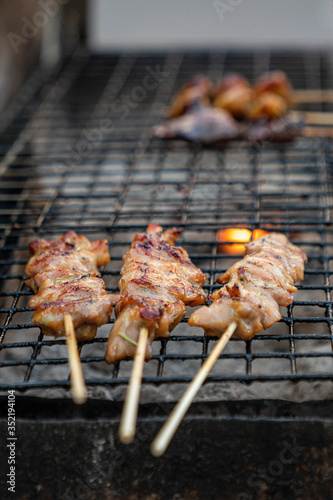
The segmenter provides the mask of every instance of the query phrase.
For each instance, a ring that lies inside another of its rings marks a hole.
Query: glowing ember
[[[267,231],[259,229],[255,229],[252,233],[250,230],[243,228],[229,228],[231,229],[219,230],[217,233],[217,242],[223,242],[223,244],[218,244],[218,251],[224,253],[236,254],[240,254],[244,253],[245,249],[244,243],[250,242],[251,238],[251,234],[253,241],[269,233]],[[229,242],[233,244],[224,243],[225,242]]]

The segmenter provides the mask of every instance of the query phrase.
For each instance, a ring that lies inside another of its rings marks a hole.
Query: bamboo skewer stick
[[[333,102],[333,90],[329,89],[324,90],[318,89],[304,89],[300,90],[293,90],[293,98],[296,103],[323,103],[321,102],[329,103]]]
[[[329,125],[333,125],[333,113],[331,112],[316,112],[306,111],[301,113],[304,114],[306,124],[310,124]]]
[[[289,117],[300,120],[304,121],[308,125],[321,125],[325,126],[329,125],[333,125],[333,112],[301,111],[297,111],[293,110],[288,113]]]
[[[302,136],[305,137],[319,137],[323,138],[324,137],[333,138],[333,127],[332,127],[305,126],[302,131]]]
[[[143,367],[145,357],[146,347],[148,336],[148,329],[145,327],[141,327],[139,338],[130,380],[127,390],[125,401],[122,412],[119,430],[119,437],[122,443],[127,444],[131,443],[135,437],[136,423],[138,412],[139,401],[142,377]]]
[[[68,352],[68,358],[70,369],[70,380],[71,386],[72,396],[74,403],[78,404],[82,404],[86,402],[87,398],[87,393],[84,379],[82,369],[81,363],[78,350],[78,346],[73,323],[72,318],[69,314],[64,314],[64,321],[66,337],[66,341]]]
[[[216,361],[233,334],[237,326],[236,322],[232,322],[220,338],[212,351],[181,398],[172,411],[168,419],[164,424],[156,437],[152,443],[150,449],[152,454],[157,457],[161,456],[164,453],[168,446],[177,429],[193,401]]]

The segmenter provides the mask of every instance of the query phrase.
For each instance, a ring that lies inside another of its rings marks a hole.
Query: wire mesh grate
[[[152,137],[152,127],[160,121],[173,92],[194,74],[203,73],[215,79],[230,71],[240,72],[252,81],[261,73],[270,69],[285,69],[295,88],[328,88],[333,84],[330,57],[324,54],[224,53],[105,56],[78,51],[55,78],[45,78],[39,70],[31,79],[29,99],[15,101],[1,124],[0,160],[1,184],[0,217],[0,290],[1,300],[0,389],[37,390],[37,394],[49,394],[41,391],[69,387],[65,340],[44,337],[31,321],[32,312],[27,305],[31,293],[24,284],[24,268],[29,257],[27,245],[35,237],[56,238],[66,231],[75,230],[91,239],[108,238],[112,261],[101,271],[108,291],[116,291],[122,259],[136,232],[155,222],[165,227],[177,225],[185,227],[181,242],[193,260],[207,275],[206,292],[210,293],[217,288],[216,279],[242,255],[220,252],[215,236],[219,229],[236,227],[281,231],[307,252],[309,259],[303,281],[292,305],[283,310],[283,320],[247,343],[232,339],[209,376],[208,382],[245,383],[268,386],[266,396],[277,382],[305,381],[317,390],[316,382],[333,381],[332,290],[333,256],[332,197],[332,145],[328,139],[301,138],[289,145],[251,147],[237,141],[223,150],[208,149],[175,141],[163,142]],[[152,360],[144,369],[144,386],[179,385],[189,381],[212,348],[216,340],[204,337],[201,330],[189,328],[185,319],[174,331],[172,337],[154,342]],[[132,361],[125,360],[112,366],[104,364],[104,352],[110,324],[98,330],[97,338],[80,344],[81,358],[87,384],[93,392],[98,387],[114,388],[127,383]],[[330,104],[317,104],[310,109],[330,110]],[[286,392],[276,392],[275,397],[286,397]]]

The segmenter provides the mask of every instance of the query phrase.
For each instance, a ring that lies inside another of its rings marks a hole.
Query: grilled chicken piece
[[[247,88],[251,87],[247,79],[241,75],[237,73],[231,73],[226,76],[216,85],[215,86],[212,91],[212,95],[214,99],[220,94],[224,92],[233,88],[240,87]]]
[[[116,319],[107,344],[105,359],[109,364],[129,356],[134,357],[141,327],[147,327],[149,334],[145,357],[148,362],[152,354],[151,342],[158,337],[168,337],[170,333],[186,314],[185,304],[192,306],[200,305],[205,303],[206,297],[202,287],[206,279],[205,274],[192,263],[187,253],[183,248],[174,246],[182,230],[174,228],[162,232],[162,228],[158,225],[149,225],[146,232],[137,234],[134,239],[130,249],[123,257],[124,262],[119,283],[122,298],[115,308]]]
[[[247,111],[247,118],[252,121],[256,121],[264,119],[268,120],[272,120],[283,117],[286,113],[288,109],[288,105],[286,100],[282,97],[272,92],[267,91],[257,96],[249,107]]]
[[[104,281],[99,277],[98,268],[110,261],[107,240],[100,240],[90,243],[88,239],[73,232],[68,232],[57,241],[35,240],[29,245],[30,251],[35,254],[28,262],[25,272],[27,277],[26,284],[36,295],[30,299],[28,305],[36,311],[31,320],[41,327],[44,334],[57,336],[65,335],[63,317],[68,312],[72,317],[78,340],[90,339],[95,336],[97,328],[110,320],[113,306],[119,299],[119,295],[111,295],[106,292]]]
[[[47,241],[41,238],[30,243],[29,249],[34,255],[29,261],[25,270],[25,275],[29,278],[26,282],[27,286],[36,294],[45,279],[49,279],[53,282],[57,279],[73,278],[73,276],[79,277],[88,273],[98,274],[98,268],[103,266],[110,261],[107,240],[98,240],[90,243],[88,239],[83,236],[79,236],[75,232],[71,231],[66,233],[58,240],[52,241]]]
[[[199,105],[195,108],[193,108],[184,115],[167,121],[167,122],[155,128],[155,136],[164,139],[181,138],[193,142],[200,142],[206,144],[214,144],[223,143],[238,137],[239,133],[238,125],[231,115],[227,111],[209,106],[203,106]]]
[[[166,118],[171,118],[180,116],[187,112],[196,103],[207,104],[211,101],[209,96],[212,86],[211,80],[207,77],[198,75],[186,83],[179,92],[175,95],[169,108],[166,113]]]
[[[263,75],[256,81],[254,88],[255,98],[248,112],[248,119],[255,121],[261,120],[263,119],[274,120],[284,116],[293,104],[293,97],[291,84],[284,72],[280,71],[274,71]]]
[[[213,101],[215,107],[224,109],[229,112],[237,119],[242,119],[247,117],[253,102],[255,94],[247,80],[241,76],[236,74],[231,74],[222,80],[216,89]]]
[[[239,338],[249,340],[257,333],[269,327],[282,318],[279,306],[287,306],[293,302],[293,293],[297,290],[293,284],[297,281],[303,279],[304,269],[304,264],[307,260],[305,253],[290,242],[284,235],[277,233],[271,233],[246,245],[246,257],[232,266],[218,281],[224,286],[212,294],[211,298],[214,302],[209,306],[201,307],[191,315],[188,324],[204,328],[206,335],[221,335],[231,322],[235,321],[237,325],[234,335]]]
[[[247,119],[253,121],[265,119],[271,120],[279,118],[285,115],[293,102],[292,89],[290,82],[284,73],[280,71],[276,71],[264,75],[258,79],[253,88],[250,85],[246,79],[241,76],[236,74],[230,75],[223,80],[215,92],[215,96],[213,102],[214,106],[227,110],[237,119]]]
[[[292,90],[292,86],[284,71],[277,71],[269,72],[259,77],[254,86],[254,90],[258,96],[267,92],[273,93],[282,97],[286,101],[288,108],[293,105],[294,102]]]
[[[215,146],[223,146],[230,140],[242,138],[251,142],[259,143],[264,141],[277,142],[284,142],[292,140],[301,134],[303,127],[302,119],[293,120],[288,112],[293,104],[292,85],[283,71],[274,71],[261,76],[252,88],[245,78],[237,74],[228,75],[214,89],[210,80],[203,76],[199,76],[188,82],[175,97],[167,116],[172,119],[155,128],[155,137],[166,139],[180,138],[190,141]]]
[[[247,117],[250,111],[254,98],[254,93],[251,88],[243,87],[236,87],[228,90],[218,95],[215,99],[213,103],[215,107],[223,109],[230,112],[235,119],[242,119]]]

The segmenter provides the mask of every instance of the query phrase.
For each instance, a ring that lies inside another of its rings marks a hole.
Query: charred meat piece
[[[292,113],[288,113],[284,116],[275,120],[262,120],[255,123],[246,123],[243,128],[242,133],[242,138],[247,141],[254,144],[259,144],[265,142],[279,143],[291,141],[300,136],[302,133],[304,125],[304,121],[301,114]]]
[[[255,93],[259,95],[263,94],[267,92],[276,94],[283,98],[286,102],[288,108],[293,104],[294,98],[293,100],[292,86],[289,80],[286,75],[283,71],[274,71],[265,74],[258,78],[254,86]]]
[[[208,144],[223,143],[238,137],[239,133],[239,129],[238,125],[231,115],[227,111],[209,106],[199,106],[182,116],[169,120],[165,123],[155,128],[155,136],[159,138],[168,139],[181,138],[193,142],[200,142],[204,144]]]
[[[236,119],[245,119],[255,121],[264,119],[268,120],[272,120],[283,117],[293,103],[292,88],[288,79],[282,71],[276,71],[266,74],[259,78],[252,89],[246,79],[239,75],[230,75],[223,80],[215,92],[215,96],[213,102],[214,106],[228,110]]]
[[[29,248],[30,252],[34,254],[30,259],[25,270],[25,274],[29,278],[26,282],[27,286],[35,293],[36,293],[45,279],[49,278],[53,282],[58,279],[65,279],[67,277],[79,276],[90,273],[98,274],[98,268],[103,266],[110,261],[107,240],[98,240],[90,243],[88,239],[83,236],[79,236],[75,232],[71,231],[66,233],[58,240],[52,241],[47,241],[41,238],[30,243]]]
[[[174,228],[164,231],[157,225],[149,225],[146,232],[137,234],[134,239],[130,249],[123,257],[124,262],[119,283],[122,298],[115,308],[116,319],[109,338],[105,357],[106,361],[111,363],[129,356],[134,357],[141,327],[146,327],[149,333],[145,359],[150,360],[152,353],[151,343],[155,338],[169,336],[171,332],[186,314],[185,305],[194,306],[204,304],[206,299],[202,286],[206,279],[205,274],[192,263],[187,253],[183,248],[174,246],[182,230]]]
[[[273,120],[284,116],[293,104],[293,97],[291,84],[284,72],[280,71],[274,71],[263,75],[257,80],[253,88],[254,88],[255,97],[248,115],[248,118],[255,121],[264,119]]]
[[[241,119],[246,118],[249,114],[254,98],[254,94],[252,88],[242,87],[236,87],[228,90],[223,93],[219,94],[215,99],[213,103],[215,107],[223,109],[231,113],[233,117],[237,119]]]
[[[240,87],[247,88],[251,87],[247,79],[241,75],[236,73],[231,73],[223,78],[213,89],[212,92],[213,98],[216,98],[219,94],[224,93],[224,92],[233,88]]]
[[[252,102],[247,111],[247,118],[252,121],[256,121],[265,119],[268,120],[273,120],[281,117],[285,115],[288,109],[288,105],[286,100],[282,97],[272,92],[266,92],[258,95]]]
[[[305,253],[289,241],[283,234],[275,233],[270,234],[247,244],[246,256],[231,267],[218,281],[224,286],[212,294],[211,298],[214,302],[209,306],[204,306],[196,310],[191,316],[188,323],[192,326],[203,327],[206,335],[221,335],[231,322],[235,321],[237,325],[234,335],[239,338],[249,340],[257,333],[269,327],[281,319],[280,306],[287,306],[293,302],[293,293],[297,290],[294,285],[296,281],[303,279],[304,269],[304,264],[307,260]]]
[[[232,74],[223,79],[217,87],[214,94],[213,105],[218,108],[224,109],[229,112],[237,119],[242,119],[247,117],[253,102],[255,94],[247,80],[241,76],[236,74]]]
[[[166,117],[171,118],[180,116],[187,112],[196,103],[207,104],[210,102],[210,94],[212,86],[211,80],[207,77],[198,75],[185,84],[179,92],[173,98],[170,108],[167,110]]]
[[[214,87],[209,79],[200,75],[187,83],[175,97],[167,117],[173,117],[165,123],[155,128],[155,136],[164,139],[182,138],[191,142],[214,146],[224,146],[228,141],[241,138],[253,143],[258,143],[266,141],[275,142],[283,142],[292,140],[301,134],[303,127],[302,119],[292,119],[288,112],[293,103],[292,85],[283,71],[274,71],[261,76],[252,87],[243,76],[236,74],[231,74],[226,77]]]
[[[90,243],[88,239],[73,232],[67,232],[59,240],[49,241],[41,239],[33,241],[29,247],[34,256],[30,258],[25,271],[27,277],[26,284],[36,295],[30,299],[28,305],[36,311],[31,320],[41,327],[44,334],[57,336],[65,335],[63,317],[68,312],[72,317],[78,340],[90,339],[95,336],[97,327],[109,322],[112,313],[113,305],[119,300],[119,296],[106,293],[104,281],[99,277],[98,268],[110,261],[107,240],[100,240]]]

